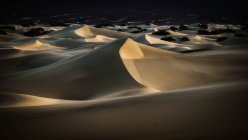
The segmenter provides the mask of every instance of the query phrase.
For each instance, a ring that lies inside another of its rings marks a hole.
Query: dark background
[[[165,24],[170,24],[175,23],[175,24],[200,22],[227,23],[243,23],[247,22],[248,16],[248,6],[246,0],[231,0],[227,1],[221,0],[86,0],[69,0],[65,1],[57,0],[40,0],[36,1],[34,0],[16,1],[10,0],[1,6],[0,23],[4,24],[30,22],[30,21],[41,22],[52,22],[56,21],[61,22],[84,23],[90,23],[121,22],[119,23],[133,22],[152,23],[150,22]]]

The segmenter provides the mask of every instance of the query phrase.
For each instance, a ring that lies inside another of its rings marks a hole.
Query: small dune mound
[[[84,26],[75,30],[75,33],[80,36],[85,37],[89,37],[94,35],[92,31],[90,30],[89,26],[85,25]]]
[[[189,46],[190,45],[177,44],[179,43],[171,42],[163,40],[160,39],[150,35],[142,35],[138,37],[133,39],[135,41],[142,44],[151,45],[155,47],[158,47],[162,49],[176,51],[180,51],[178,52],[182,51],[191,50]]]
[[[202,37],[198,35],[194,35],[196,36],[192,36],[191,35],[190,40],[194,41],[199,42],[203,40],[203,37]]]
[[[31,41],[27,43],[21,44],[23,45],[13,46],[13,48],[24,51],[34,51],[45,50],[54,48],[56,46],[53,46],[49,44],[41,42],[38,40],[33,40],[35,41]]]
[[[97,36],[86,38],[83,40],[86,42],[110,42],[116,40],[113,38],[108,37],[101,35],[95,35]]]
[[[69,103],[70,101],[55,99],[41,97],[29,95],[24,94],[6,93],[1,93],[0,96],[0,108],[7,107],[20,107],[37,106],[42,106],[49,105],[60,104]]]
[[[187,34],[178,32],[171,30],[166,31],[171,34],[173,36],[187,36]]]
[[[191,41],[189,42],[195,45],[206,44],[204,45],[209,44],[215,44],[216,37],[214,38],[208,38],[203,36],[197,35],[191,35],[186,37]]]
[[[162,40],[158,38],[154,37],[150,35],[149,35],[145,34],[147,35],[142,35],[136,38],[134,38],[134,40],[140,43],[145,44],[163,44],[173,46],[174,46],[176,45],[172,43],[167,41]]]

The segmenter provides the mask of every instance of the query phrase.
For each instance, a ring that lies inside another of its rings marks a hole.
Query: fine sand
[[[155,25],[150,27],[141,25],[141,27],[148,27],[146,31],[137,34],[128,32],[128,27],[123,27],[127,32],[115,31],[121,27],[103,28],[97,28],[87,25],[74,25],[45,35],[34,37],[26,37],[18,32],[0,36],[0,108],[1,138],[6,139],[44,140],[49,139],[92,140],[171,140],[247,139],[247,123],[248,113],[247,109],[248,89],[248,33],[237,28],[237,32],[241,32],[244,36],[238,37],[230,33],[226,33],[215,35],[197,35],[199,28],[188,24],[189,30],[181,31],[172,31],[168,29],[169,37],[175,38],[172,42],[160,39],[166,36],[153,35],[152,32],[164,27]],[[228,37],[222,41],[216,41],[221,37]],[[182,41],[181,37],[188,38],[188,41]],[[220,26],[212,24],[210,29]]]

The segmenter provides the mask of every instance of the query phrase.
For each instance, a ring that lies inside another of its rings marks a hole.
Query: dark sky
[[[192,6],[202,5],[221,6],[228,5],[233,7],[246,6],[247,6],[246,1],[247,0],[18,0],[20,1],[12,0],[7,0],[5,6],[9,7],[12,6],[16,8],[20,8],[23,6],[27,7],[30,6],[38,7],[43,6],[47,7],[54,6],[61,7],[59,6],[82,7],[88,7],[86,6],[93,7],[98,7],[100,6],[107,7],[111,5],[120,6],[132,6],[134,5],[139,6],[143,6],[148,5],[153,6],[157,5],[167,7],[171,5],[171,6],[175,6],[180,7],[193,5]],[[40,9],[43,10],[45,9]]]
[[[52,10],[59,10],[63,11],[74,10],[79,10],[84,11],[89,10],[98,12],[102,12],[102,10],[112,10],[123,11],[131,9],[137,12],[141,12],[147,10],[158,10],[168,12],[168,10],[173,10],[181,12],[187,12],[184,10],[189,10],[199,12],[207,12],[213,10],[220,13],[224,11],[224,13],[227,12],[231,13],[232,12],[240,14],[248,14],[248,5],[246,0],[17,0],[5,0],[6,4],[1,6],[0,10],[3,11],[28,12],[32,11],[33,12],[44,12]]]
[[[110,15],[130,15],[135,14],[148,16],[155,13],[158,14],[163,14],[166,16],[177,16],[181,18],[187,14],[196,14],[209,17],[210,18],[215,16],[219,17],[223,16],[240,20],[247,20],[248,14],[248,8],[247,0],[21,0],[17,1],[11,0],[6,0],[7,3],[0,8],[0,14],[9,13],[15,13],[22,14],[26,16],[34,15],[34,16],[54,14],[73,13],[77,13],[83,15],[95,15],[93,14],[105,16]],[[3,16],[0,20],[4,20]]]
[[[99,12],[106,11],[127,11],[131,9],[132,11],[136,11],[137,13],[142,12],[146,10],[156,11],[157,10],[161,12],[169,12],[170,10],[174,11],[183,12],[192,11],[201,12],[205,12],[205,13],[213,11],[219,13],[228,14],[232,13],[243,14],[248,14],[248,8],[247,0],[17,0],[19,1],[13,0],[7,0],[5,5],[1,6],[0,10],[5,11],[29,12],[31,11],[34,13],[50,12],[52,10],[68,11],[72,10],[81,11],[86,11],[84,12],[91,11]]]

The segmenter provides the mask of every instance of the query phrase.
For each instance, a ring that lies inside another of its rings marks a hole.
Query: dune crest
[[[130,39],[128,39],[121,48],[119,52],[122,60],[128,71],[133,77],[136,81],[143,85],[159,90],[164,90],[185,88],[194,86],[198,86],[206,84],[228,80],[240,77],[234,74],[240,71],[240,74],[245,73],[245,70],[247,70],[247,67],[242,67],[242,68],[238,66],[234,68],[233,63],[228,63],[224,61],[218,60],[213,60],[202,58],[189,56],[159,49],[140,44]]]

